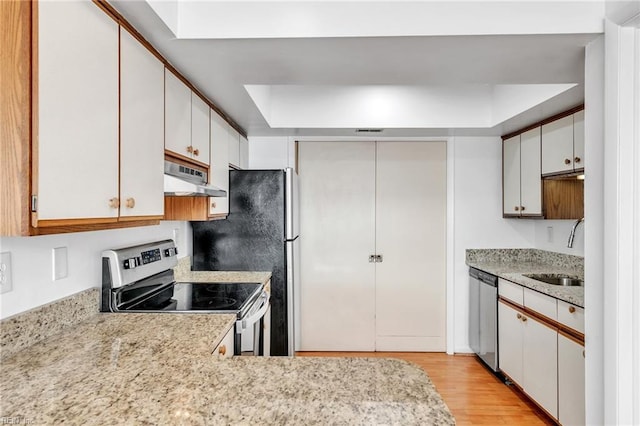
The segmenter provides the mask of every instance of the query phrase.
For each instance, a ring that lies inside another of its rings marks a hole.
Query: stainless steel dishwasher
[[[498,343],[497,304],[498,300],[497,295],[497,277],[474,268],[469,268],[469,344],[474,353],[490,368],[496,373],[498,369]]]

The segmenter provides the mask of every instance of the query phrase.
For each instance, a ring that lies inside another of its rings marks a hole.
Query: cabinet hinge
[[[37,212],[37,195],[32,195],[31,200],[31,212]]]

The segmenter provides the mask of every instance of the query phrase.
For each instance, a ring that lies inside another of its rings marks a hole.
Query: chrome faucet
[[[570,233],[567,245],[568,248],[572,248],[573,246],[574,239],[576,230],[579,224],[583,222],[585,218],[577,219],[573,226]]]

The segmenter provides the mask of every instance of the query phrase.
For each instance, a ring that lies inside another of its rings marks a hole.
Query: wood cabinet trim
[[[115,221],[103,223],[94,223],[80,224],[66,225],[59,223],[54,226],[41,227],[32,229],[31,235],[44,235],[70,233],[104,230],[155,225],[159,225],[160,221],[158,220],[138,220],[136,221]]]
[[[501,139],[505,140],[535,128],[552,122],[563,118],[573,114],[580,111],[584,110],[584,104],[582,104],[565,111],[537,122],[513,132],[503,135]]]
[[[31,167],[30,141],[32,126],[30,103],[32,90],[31,85],[32,14],[34,5],[27,1],[15,1],[11,2],[0,2],[0,36],[2,48],[2,61],[0,61],[0,91],[2,95],[0,102],[0,135],[0,143],[3,154],[2,166],[0,174],[3,185],[0,189],[2,200],[0,204],[0,235],[15,236],[28,234],[30,227],[30,205],[31,185],[29,171]]]
[[[219,115],[232,127],[245,137],[247,137],[246,132],[227,114],[222,109],[212,102],[206,97],[185,77],[150,43],[112,6],[105,0],[91,0],[120,25],[125,29],[163,63],[167,69],[187,86],[212,109]]]
[[[549,328],[553,329],[572,339],[576,342],[584,345],[584,334],[565,325],[557,321],[543,315],[538,312],[524,306],[515,303],[508,299],[499,296],[499,301],[526,315],[530,316]],[[554,298],[555,301],[559,300]]]

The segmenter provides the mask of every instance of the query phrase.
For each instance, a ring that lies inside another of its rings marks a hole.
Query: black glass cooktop
[[[168,285],[152,286],[137,287],[132,289],[122,289],[117,296],[122,302],[119,306],[119,310],[134,312],[187,312],[236,313],[239,318],[243,318],[261,294],[262,284],[258,283],[195,283],[181,282]]]
[[[245,304],[250,304],[259,296],[260,292],[261,284],[253,283],[176,283],[174,287],[173,298],[177,303],[176,310],[183,311],[201,310],[210,311],[237,311],[242,309]]]

